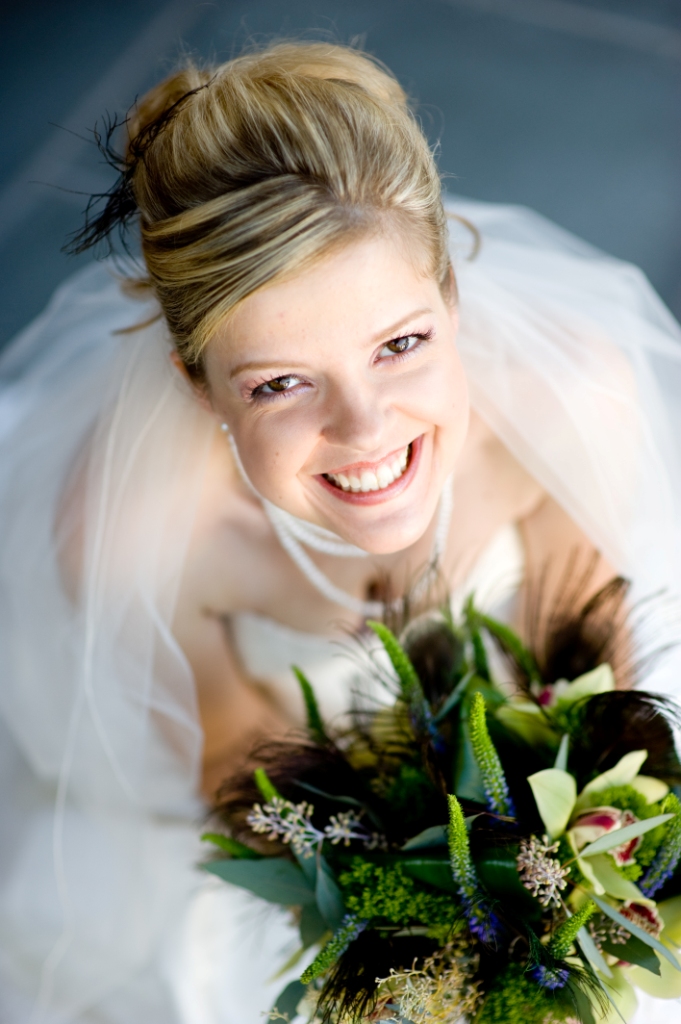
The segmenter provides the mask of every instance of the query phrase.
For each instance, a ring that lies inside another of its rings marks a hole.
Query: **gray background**
[[[0,20],[1,109],[0,220],[0,345],[41,309],[54,287],[82,261],[59,253],[66,236],[79,225],[86,193],[108,187],[112,178],[89,140],[90,130],[105,111],[122,113],[152,83],[170,70],[183,51],[223,60],[249,41],[304,33],[347,42],[358,39],[392,68],[416,100],[431,141],[440,143],[440,165],[451,191],[476,198],[529,205],[609,252],[640,264],[677,316],[681,314],[681,0],[240,0],[100,0],[88,3],[77,0],[4,0]]]

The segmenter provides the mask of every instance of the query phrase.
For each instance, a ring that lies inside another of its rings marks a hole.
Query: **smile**
[[[396,454],[393,454],[373,468],[358,466],[349,468],[343,472],[323,474],[324,478],[334,486],[347,493],[367,493],[385,490],[402,477],[408,467],[411,454],[412,445],[410,444]]]

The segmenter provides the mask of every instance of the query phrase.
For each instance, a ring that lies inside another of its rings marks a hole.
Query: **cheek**
[[[304,417],[276,415],[270,417],[265,416],[258,422],[245,424],[243,431],[237,426],[233,432],[244,468],[251,482],[262,495],[275,502],[283,497],[310,456],[317,439],[317,434],[311,424],[307,423]]]
[[[456,350],[453,345],[451,350],[441,359],[435,360],[426,367],[421,374],[410,382],[405,394],[405,404],[422,420],[440,428],[458,433],[466,430],[468,420],[469,404],[467,382]]]

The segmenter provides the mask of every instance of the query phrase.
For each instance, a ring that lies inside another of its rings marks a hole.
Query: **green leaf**
[[[434,723],[438,724],[451,713],[452,710],[458,705],[471,681],[475,676],[475,670],[472,669],[464,675],[454,688],[434,718]]]
[[[308,732],[309,731],[315,742],[322,744],[326,743],[328,739],[323,721],[312,685],[304,674],[301,669],[294,665],[292,669],[299,683],[301,690],[306,710]]]
[[[445,859],[421,857],[422,858],[410,858],[399,862],[407,874],[414,878],[447,892],[458,893],[458,887],[452,876],[452,871],[449,859]]]
[[[265,770],[261,767],[255,769],[254,774],[254,779],[261,795],[265,802],[270,802],[274,799],[281,796],[280,795],[270,780]]]
[[[459,723],[459,739],[456,749],[456,760],[454,776],[454,791],[459,798],[473,801],[480,804],[486,804],[486,797],[481,774],[474,752],[470,736],[466,710]]]
[[[251,892],[269,902],[286,906],[303,906],[315,903],[315,894],[308,884],[300,868],[285,858],[264,858],[260,860],[220,860],[208,863],[202,866],[204,870],[221,878],[225,881]]]
[[[596,970],[603,974],[606,978],[612,978],[612,972],[595,943],[592,937],[584,926],[577,933],[576,939],[586,960],[594,970]]]
[[[582,849],[578,854],[582,858],[600,854],[640,836],[673,818],[674,814],[661,814],[632,824],[605,834]]]
[[[436,825],[428,828],[409,840],[402,846],[402,850],[407,851],[417,849],[422,849],[440,846],[447,847],[447,839],[446,826],[442,825]]]
[[[579,810],[590,805],[591,801],[591,794],[611,787],[631,784],[645,762],[648,755],[647,750],[639,750],[630,752],[623,756],[615,766],[590,781],[582,790],[577,801],[575,809]]]
[[[306,905],[302,907],[299,926],[301,941],[304,950],[315,944],[321,941],[328,932],[328,926],[316,904],[310,905]]]
[[[559,748],[554,765],[554,768],[564,771],[567,771],[568,763],[569,739],[569,735],[567,733],[562,736]]]
[[[504,906],[508,905],[526,920],[532,921],[541,919],[542,909],[538,900],[532,896],[522,883],[519,876],[516,860],[518,853],[518,843],[511,846],[499,846],[491,845],[484,847],[474,858],[475,869],[479,880],[490,895],[503,901]]]
[[[653,949],[632,935],[625,944],[614,944],[607,941],[602,942],[603,951],[616,958],[641,967],[660,977],[661,972],[659,958]]]
[[[421,703],[422,704],[425,699],[419,678],[410,659],[391,630],[382,623],[369,619],[366,624],[377,636],[383,645],[388,655],[399,680],[403,697],[410,706]]]
[[[315,893],[317,906],[321,915],[332,931],[336,932],[341,926],[346,913],[341,892],[338,886],[334,875],[324,857],[320,857],[318,866],[316,888]]]
[[[230,837],[217,833],[205,833],[201,836],[201,840],[211,843],[227,853],[232,857],[238,859],[252,859],[250,860],[262,859],[262,855],[252,849],[246,845]]]
[[[575,778],[570,774],[555,767],[537,772],[527,778],[533,793],[539,813],[550,837],[554,840],[563,834],[571,816],[577,795]]]
[[[681,971],[681,966],[674,955],[665,945],[618,912],[605,900],[591,892],[590,896],[600,909],[619,925],[623,927],[632,935],[654,949],[668,960],[677,970]]]
[[[277,1011],[279,1014],[286,1015],[291,1022],[296,1015],[298,1006],[306,992],[307,986],[303,984],[297,979],[288,984],[276,999],[271,1012]]]
[[[507,626],[485,615],[481,615],[481,622],[491,635],[495,637],[506,651],[510,654],[530,680],[538,680],[540,676],[535,660],[531,653],[522,642],[516,633]]]
[[[564,704],[571,703],[605,693],[612,692],[615,688],[614,676],[610,664],[604,663],[567,684],[559,693],[557,699],[557,704]]]

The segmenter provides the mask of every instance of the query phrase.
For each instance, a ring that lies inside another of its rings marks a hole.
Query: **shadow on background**
[[[0,173],[0,345],[40,310],[56,285],[83,261],[59,253],[67,234],[78,227],[87,193],[105,190],[113,179],[92,145],[91,129],[104,112],[122,112],[150,85],[173,68],[181,53],[222,60],[236,54],[247,41],[304,34],[360,43],[390,66],[415,99],[431,141],[440,143],[440,163],[449,191],[480,199],[529,205],[607,251],[640,264],[677,316],[681,316],[681,4],[676,0],[282,0],[118,0],[38,2],[5,0],[0,21],[1,100],[4,119]]]

